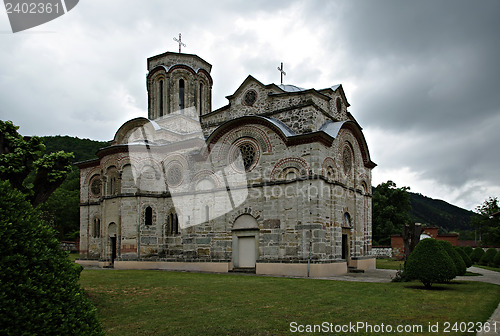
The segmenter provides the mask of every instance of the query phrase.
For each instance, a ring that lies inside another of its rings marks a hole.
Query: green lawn
[[[424,291],[420,283],[367,283],[340,281],[265,277],[225,274],[207,274],[158,271],[84,270],[81,275],[81,284],[98,309],[99,316],[108,335],[290,335],[290,322],[301,324],[319,324],[326,322],[341,325],[358,322],[365,322],[375,325],[422,325],[424,333],[404,333],[404,335],[427,335],[428,323],[469,322],[486,321],[498,305],[500,298],[500,286],[475,282],[455,282],[445,285],[435,285],[436,289]],[[357,332],[349,335],[370,335],[381,334]]]
[[[403,268],[404,266],[404,261],[399,260],[385,259],[376,259],[376,268],[379,269],[389,269],[398,270]]]

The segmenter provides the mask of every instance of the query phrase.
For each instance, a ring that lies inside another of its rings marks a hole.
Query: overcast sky
[[[392,179],[399,186],[410,186],[411,190],[472,210],[490,196],[500,196],[500,84],[500,1],[440,1],[362,0],[348,1],[202,0],[198,1],[82,0],[72,11],[50,22],[23,32],[12,34],[6,11],[0,9],[0,119],[13,121],[24,135],[68,135],[97,140],[110,140],[121,124],[134,117],[147,116],[146,73],[146,58],[168,51],[179,51],[174,39],[180,32],[187,46],[182,52],[196,54],[212,64],[213,90],[213,109],[226,105],[225,96],[232,94],[249,74],[266,84],[280,82],[279,64],[283,62],[287,74],[284,83],[319,89],[342,83],[350,105],[350,111],[364,129],[372,160],[379,165],[373,171],[373,185]]]

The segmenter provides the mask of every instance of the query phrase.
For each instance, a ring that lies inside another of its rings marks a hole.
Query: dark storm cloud
[[[500,76],[499,1],[405,1],[395,0],[361,1],[236,1],[232,0],[167,2],[158,0],[143,1],[133,0],[87,0],[61,18],[37,29],[43,33],[1,34],[0,65],[0,118],[13,120],[25,135],[67,134],[107,141],[125,120],[147,114],[146,73],[146,58],[167,51],[178,51],[173,39],[180,31],[187,46],[183,51],[199,55],[213,65],[213,109],[226,104],[225,96],[232,94],[249,74],[266,84],[280,82],[278,67],[281,61],[285,63],[286,83],[320,89],[342,82],[351,105],[350,110],[365,130],[373,160],[379,165],[374,171],[374,184],[380,183],[379,176],[393,179],[417,191],[471,208],[500,189],[496,173],[500,164],[497,146],[500,141],[500,98],[497,81]],[[0,30],[10,30],[7,15],[0,14]]]

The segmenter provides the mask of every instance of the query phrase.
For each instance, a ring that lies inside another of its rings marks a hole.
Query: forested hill
[[[430,198],[420,194],[409,192],[410,199],[412,207],[412,211],[410,215],[413,221],[431,226],[436,226],[450,232],[453,231],[465,231],[472,230],[469,224],[471,216],[474,212],[455,206],[444,201]]]
[[[42,140],[46,147],[46,153],[54,152],[62,150],[66,152],[72,152],[75,156],[75,162],[89,160],[97,158],[95,154],[97,150],[104,147],[109,146],[109,142],[104,142],[87,139],[82,139],[75,137],[65,136],[61,136],[41,136]]]

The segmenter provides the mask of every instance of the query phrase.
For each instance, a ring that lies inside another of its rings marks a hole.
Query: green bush
[[[483,255],[479,261],[479,264],[482,265],[489,266],[493,266],[493,262],[497,252],[495,248],[489,248]]]
[[[462,248],[465,253],[466,253],[469,258],[470,258],[471,255],[474,249],[470,246],[465,246]]]
[[[460,256],[464,262],[467,268],[472,266],[472,262],[470,258],[463,249],[459,247],[455,247],[455,250]]]
[[[476,247],[473,251],[470,256],[471,260],[474,264],[477,264],[481,258],[484,254],[485,253],[483,249],[480,247]]]
[[[493,263],[495,268],[496,267],[500,267],[500,252],[497,252],[497,253],[495,257]]]
[[[78,283],[81,267],[70,262],[65,252],[61,251],[53,230],[39,218],[39,213],[25,200],[25,196],[17,190],[12,189],[8,182],[0,181],[0,260],[0,322],[2,335],[104,335],[97,319],[96,309],[85,296]]]
[[[430,288],[432,283],[449,281],[456,276],[456,268],[451,258],[435,239],[428,238],[420,241],[408,258],[405,267],[405,276],[411,280],[419,280],[423,283],[425,287]]]
[[[451,258],[453,261],[456,268],[457,273],[455,274],[458,276],[464,275],[466,272],[466,265],[461,256],[457,253],[449,241],[439,241],[438,242],[448,254]]]

